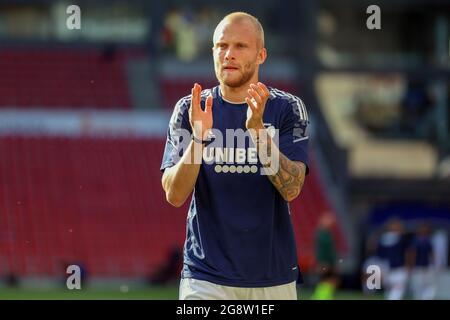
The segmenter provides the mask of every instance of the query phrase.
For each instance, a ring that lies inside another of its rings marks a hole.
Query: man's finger
[[[259,82],[258,81],[257,86],[262,89],[264,93],[268,96],[270,95],[270,91],[269,90],[263,83]]]
[[[254,114],[257,112],[257,109],[253,102],[249,97],[246,97],[245,100],[248,105]]]
[[[213,100],[212,94],[210,94],[207,98],[205,104],[205,111],[206,113],[210,113],[212,112]]]
[[[191,90],[191,110],[194,111],[196,103],[195,104],[196,98],[196,83],[193,88]]]
[[[192,107],[195,103],[195,92],[194,94],[195,90],[194,88],[196,88],[194,87],[192,88],[191,89],[191,105]]]
[[[261,105],[262,103],[262,99],[256,91],[252,89],[248,89],[248,92],[251,97],[255,100],[257,104]]]
[[[199,84],[195,83],[193,88],[192,91],[192,96],[191,100],[192,108],[196,110],[194,111],[198,111],[201,109],[200,106],[200,99],[201,87]]]
[[[251,88],[257,92],[260,97],[262,101],[261,102],[265,100],[267,95],[265,91],[261,87],[257,85],[251,84]]]
[[[195,101],[195,106],[196,108],[200,108],[200,100],[201,86],[199,84],[195,83],[194,87]]]

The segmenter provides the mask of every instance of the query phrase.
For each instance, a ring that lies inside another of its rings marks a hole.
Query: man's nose
[[[233,50],[230,48],[228,48],[225,53],[225,59],[228,60],[233,60],[235,59]]]

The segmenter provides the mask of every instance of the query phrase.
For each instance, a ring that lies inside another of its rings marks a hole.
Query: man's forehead
[[[219,41],[234,41],[251,42],[256,41],[258,37],[258,33],[255,27],[249,22],[240,20],[242,21],[229,21],[221,22],[217,27],[215,31],[213,40],[215,44]]]

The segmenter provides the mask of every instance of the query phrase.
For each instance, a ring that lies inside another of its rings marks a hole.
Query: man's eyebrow
[[[231,43],[226,41],[218,41],[214,44],[216,45],[227,44],[233,44],[233,43],[239,45],[243,45],[247,46],[250,44],[247,42],[243,41],[231,42]]]

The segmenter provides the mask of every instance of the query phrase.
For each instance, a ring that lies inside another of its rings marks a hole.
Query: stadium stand
[[[1,48],[0,53],[0,66],[2,73],[0,80],[0,107],[35,108],[65,108],[130,109],[132,105],[126,75],[126,63],[128,59],[140,54],[138,50],[126,49],[117,49],[113,47],[105,46],[104,48],[92,49],[81,48],[77,49],[51,48]]]
[[[159,169],[164,143],[162,138],[106,137],[16,136],[0,137],[0,175],[2,179],[0,194],[0,221],[3,231],[0,240],[0,271],[5,274],[15,274],[19,276],[62,276],[64,263],[75,262],[82,265],[90,276],[113,277],[117,276],[144,277],[154,272],[156,268],[164,263],[168,252],[176,245],[182,246],[185,234],[185,222],[188,202],[180,209],[173,208],[167,203],[159,182],[161,175]],[[306,271],[314,265],[314,234],[320,212],[332,209],[323,190],[316,167],[312,164],[310,174],[300,197],[290,204],[301,268]],[[345,250],[346,246],[340,230],[336,230],[338,234],[338,248]]]

